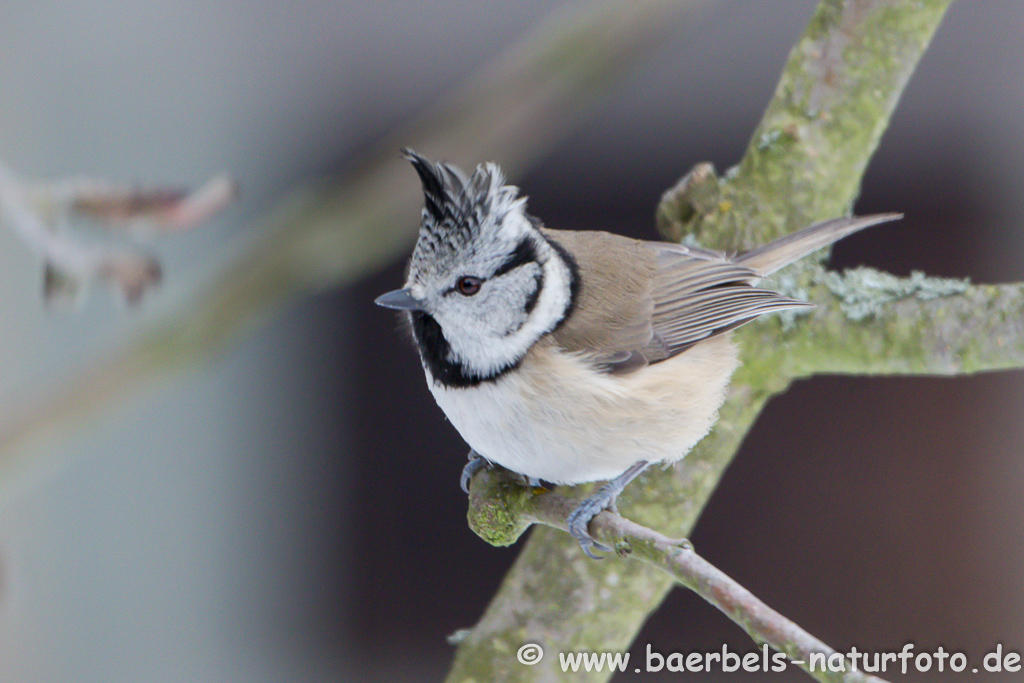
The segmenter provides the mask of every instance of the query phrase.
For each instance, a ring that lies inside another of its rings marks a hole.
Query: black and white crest
[[[411,262],[414,266],[432,263],[448,268],[451,258],[465,258],[482,249],[501,249],[500,244],[513,237],[508,231],[502,231],[506,217],[512,212],[523,213],[526,200],[518,196],[518,188],[505,184],[505,178],[501,170],[493,163],[480,164],[470,178],[452,164],[432,162],[408,148],[402,152],[413,165],[422,183],[425,200],[418,240]]]
[[[452,386],[467,386],[498,377],[517,365],[532,344],[556,327],[566,315],[576,288],[570,264],[525,212],[525,200],[514,186],[506,185],[503,173],[494,163],[480,164],[470,177],[452,165],[432,162],[410,150],[403,150],[420,177],[426,199],[417,243],[410,260],[403,306],[409,310],[413,330],[424,364],[433,380]]]

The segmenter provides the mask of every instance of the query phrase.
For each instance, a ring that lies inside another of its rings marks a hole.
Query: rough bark
[[[739,165],[719,178],[707,164],[699,166],[665,196],[657,211],[658,228],[670,239],[691,239],[704,245],[727,249],[750,248],[819,220],[850,212],[864,172],[902,92],[949,4],[948,0],[823,0],[790,56],[772,100]],[[628,649],[637,632],[674,583],[667,574],[643,562],[589,561],[568,535],[547,528],[535,530],[479,623],[462,638],[448,681],[505,681],[608,680],[610,672],[562,672],[554,655],[528,667],[515,661],[515,650],[524,642],[540,643],[547,652],[621,652]],[[814,327],[784,316],[773,324],[749,326],[740,331],[746,367],[738,373],[714,431],[671,470],[648,473],[632,484],[620,500],[620,509],[632,520],[670,536],[687,536],[734,453],[769,397],[785,389],[793,378],[825,368],[827,352],[814,353],[817,327],[834,325],[833,346],[852,342],[843,337],[846,326],[874,329],[863,335],[864,348],[847,348],[843,358],[888,356],[886,313],[852,322],[847,311],[834,312],[838,295],[834,291],[821,302]],[[783,285],[820,296],[829,277],[818,264],[806,263],[785,273]],[[919,337],[928,336],[926,308],[942,306],[933,302],[921,308]],[[919,372],[925,372],[925,354],[917,352]],[[470,523],[480,526],[471,500]],[[768,350],[767,360],[758,362],[758,354]],[[491,542],[508,542],[499,534]],[[812,360],[800,365],[801,354]],[[930,281],[926,289],[942,288]]]

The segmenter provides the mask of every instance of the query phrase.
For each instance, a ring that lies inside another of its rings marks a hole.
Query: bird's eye
[[[464,276],[459,278],[456,283],[456,287],[460,294],[467,296],[472,296],[479,292],[483,281],[481,278],[470,276]]]

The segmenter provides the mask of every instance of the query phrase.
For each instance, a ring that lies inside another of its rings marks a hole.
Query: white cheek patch
[[[538,274],[524,272],[525,279],[502,285],[517,285],[519,294],[504,302],[500,297],[488,301],[487,314],[482,320],[465,315],[446,315],[441,326],[452,331],[449,341],[454,362],[459,363],[479,376],[492,376],[516,364],[542,335],[553,330],[562,320],[571,301],[571,272],[561,257],[547,243],[538,244],[538,253],[543,260],[541,285],[532,310],[527,314],[524,307]],[[472,320],[474,324],[456,324]]]
[[[542,266],[535,262],[529,262],[509,272],[492,282],[493,287],[489,294],[486,308],[489,313],[482,322],[495,337],[504,338],[516,333],[527,323],[540,295],[539,289],[542,278]]]

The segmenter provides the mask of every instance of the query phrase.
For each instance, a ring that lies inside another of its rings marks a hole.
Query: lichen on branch
[[[705,246],[729,250],[745,250],[817,221],[848,213],[859,191],[861,178],[902,92],[949,5],[949,0],[925,0],[913,4],[888,0],[823,0],[789,58],[778,86],[740,164],[718,178],[710,166],[702,166],[666,196],[656,213],[659,230],[676,240],[685,235]],[[594,652],[625,651],[645,621],[674,583],[646,564],[587,561],[569,535],[540,528],[534,532],[479,623],[460,644],[448,681],[484,680],[500,667],[508,680],[579,680],[550,666],[508,668],[509,654],[494,643],[510,643],[542,632],[551,648],[565,652],[587,647]],[[733,454],[768,399],[810,368],[792,363],[756,363],[738,372],[714,431],[672,469],[643,475],[626,489],[618,505],[639,522],[670,535],[687,536]],[[769,334],[776,342],[757,346],[799,355],[803,351],[789,343],[811,319],[802,319],[783,331],[783,321],[742,330],[741,335]],[[811,282],[812,263],[800,283],[823,308],[837,300],[822,284]],[[828,309],[827,315],[844,316],[840,327],[872,324],[850,321],[843,312]],[[590,673],[587,680],[606,680],[611,673]],[[566,614],[566,596],[571,596],[576,611]],[[801,341],[810,347],[810,330]],[[616,588],[608,594],[612,576]]]

